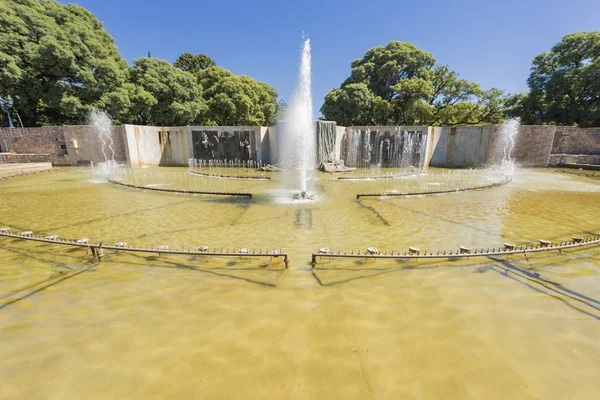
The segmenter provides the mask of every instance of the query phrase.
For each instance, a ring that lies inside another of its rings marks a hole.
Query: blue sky
[[[470,1],[428,0],[316,1],[214,0],[210,1],[186,0],[153,1],[143,0],[62,0],[63,3],[74,2],[89,9],[102,21],[123,55],[129,62],[150,52],[152,56],[173,62],[181,52],[206,53],[221,66],[237,74],[248,75],[257,80],[266,82],[278,90],[281,98],[289,101],[296,79],[303,32],[311,39],[312,50],[313,95],[316,115],[326,93],[339,85],[350,74],[350,61],[362,57],[367,50],[394,40],[410,42],[433,54],[439,64],[447,64],[464,78],[478,83],[484,88],[497,87],[511,93],[524,91],[532,59],[541,52],[547,51],[568,32],[600,30],[600,0],[543,1],[537,0]]]

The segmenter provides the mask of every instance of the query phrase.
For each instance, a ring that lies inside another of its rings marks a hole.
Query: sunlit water
[[[166,398],[245,399],[595,399],[600,391],[600,310],[600,248],[532,255],[528,261],[520,255],[494,260],[400,262],[328,261],[312,271],[310,254],[320,248],[362,251],[371,245],[383,250],[403,250],[412,245],[431,250],[501,246],[505,242],[528,244],[542,238],[558,241],[600,232],[600,187],[597,180],[542,170],[518,170],[512,183],[489,190],[422,197],[355,200],[356,193],[474,185],[498,178],[483,171],[429,170],[427,174],[380,181],[337,181],[336,176],[320,174],[312,181],[318,200],[308,204],[285,202],[285,191],[298,190],[294,180],[282,187],[278,174],[272,181],[248,181],[192,177],[182,169],[148,168],[122,173],[122,179],[142,184],[252,192],[252,199],[181,195],[138,190],[96,182],[90,169],[68,169],[0,181],[0,226],[65,237],[177,247],[281,248],[291,254],[289,269],[279,262],[108,253],[102,262],[93,262],[82,250],[0,238],[0,399],[161,399]]]

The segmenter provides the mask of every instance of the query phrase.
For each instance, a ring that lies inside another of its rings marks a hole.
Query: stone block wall
[[[70,165],[63,131],[64,127],[58,126],[50,126],[38,128],[0,128],[0,146],[3,152],[9,151],[19,153],[31,155],[45,155],[44,161],[48,161],[53,163],[53,165]]]
[[[69,165],[86,165],[92,162],[96,164],[105,161],[105,153],[107,158],[111,159],[114,150],[114,160],[121,163],[127,162],[125,147],[124,126],[113,126],[111,134],[112,142],[105,140],[104,153],[102,151],[103,142],[90,126],[65,126],[63,130],[65,141],[67,148],[67,156],[69,160]],[[113,150],[110,150],[111,145]]]
[[[99,137],[93,131],[90,126],[48,126],[35,128],[0,128],[0,146],[3,152],[9,151],[24,154],[44,155],[46,158],[42,161],[48,161],[57,166],[89,164],[91,162],[98,163],[104,161],[104,155],[102,151],[102,143]],[[127,160],[125,151],[124,132],[124,126],[114,126],[112,130],[113,147],[116,161],[123,162]],[[105,151],[109,159],[113,155],[106,142]]]
[[[567,164],[575,164],[596,165],[600,165],[600,155],[578,154],[551,154],[549,160],[549,166],[563,166]]]
[[[556,129],[552,147],[552,154],[579,154],[600,155],[600,128],[586,128],[568,127],[558,126]]]
[[[20,154],[4,153],[0,153],[0,164],[5,164],[28,163],[33,163],[52,162],[52,156],[47,154]]]
[[[525,167],[547,167],[552,147],[556,126],[531,125],[521,125],[515,139],[515,145],[511,156],[518,166]],[[496,165],[501,163],[504,155],[504,148],[507,138],[502,133],[503,125],[496,125],[494,128],[494,133],[488,165]]]

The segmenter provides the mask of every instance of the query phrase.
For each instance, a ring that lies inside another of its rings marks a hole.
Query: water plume
[[[306,39],[302,48],[298,81],[282,128],[283,132],[282,136],[281,157],[286,166],[298,172],[300,195],[305,199],[308,195],[309,172],[314,171],[316,139],[315,128],[312,111],[311,78],[311,52],[310,39]]]

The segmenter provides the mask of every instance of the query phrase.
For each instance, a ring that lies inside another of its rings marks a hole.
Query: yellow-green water
[[[166,398],[247,399],[596,399],[600,390],[600,247],[491,260],[403,262],[328,261],[312,271],[310,254],[322,247],[364,251],[368,246],[397,251],[415,245],[427,251],[500,246],[505,242],[529,244],[541,238],[558,241],[600,232],[600,184],[594,179],[556,173],[549,170],[520,170],[511,184],[489,190],[423,197],[354,200],[356,193],[474,185],[491,181],[485,172],[430,170],[427,175],[383,181],[338,181],[323,173],[313,182],[318,201],[308,204],[290,204],[293,185],[282,189],[279,175],[272,181],[237,181],[185,176],[185,169],[138,169],[122,177],[129,182],[199,189],[252,192],[252,200],[170,194],[130,189],[106,183],[82,167],[0,181],[0,226],[63,237],[177,247],[280,248],[290,253],[290,267],[257,261],[109,253],[99,264],[80,250],[0,237],[0,399],[161,399]]]

